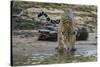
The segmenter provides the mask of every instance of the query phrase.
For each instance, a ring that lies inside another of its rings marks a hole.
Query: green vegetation
[[[12,28],[17,29],[38,29],[36,28],[41,27],[41,23],[34,20],[35,19],[37,19],[33,17],[36,17],[37,14],[29,11],[29,12],[25,9],[34,8],[45,8],[49,10],[49,9],[52,10],[56,10],[54,9],[61,10],[69,8],[74,9],[72,10],[80,13],[76,13],[75,16],[79,16],[83,18],[86,16],[91,17],[93,17],[95,20],[97,17],[97,15],[95,14],[97,11],[97,6],[91,5],[81,5],[67,4],[61,3],[63,4],[57,3],[46,3],[38,2],[24,1],[11,1],[12,11],[12,19],[14,20],[13,23],[14,25],[16,23],[15,27]],[[56,14],[50,13],[47,14],[51,16],[51,15],[55,16],[53,15],[58,16],[62,14],[54,13]],[[92,24],[96,24],[94,20]],[[20,18],[22,17],[26,19],[24,19]],[[17,21],[16,19],[17,17]],[[12,26],[14,26],[13,24]]]
[[[38,22],[33,20],[21,19],[17,21],[16,20],[16,25],[15,29],[22,29],[20,30],[28,29],[26,30],[31,29],[35,29],[39,28],[39,24],[41,23]]]
[[[73,10],[82,11],[90,12],[91,11],[97,11],[97,7],[93,5],[77,5],[69,4],[65,4],[61,3],[63,4],[55,3],[44,3],[38,2],[24,1],[17,1],[13,2],[12,0],[13,5],[14,9],[13,7],[15,13],[18,11],[23,10],[29,8],[34,8],[32,7],[39,8],[47,8],[47,9],[51,8],[55,9],[59,9],[72,8]],[[16,10],[17,10],[17,11],[16,12]]]

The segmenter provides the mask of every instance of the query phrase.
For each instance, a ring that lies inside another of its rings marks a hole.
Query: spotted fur
[[[62,16],[61,21],[59,24],[58,33],[58,41],[59,43],[58,47],[59,49],[63,49],[67,51],[67,52],[71,51],[74,47],[75,41],[76,40],[74,32],[75,31],[74,28],[74,23],[70,17]]]

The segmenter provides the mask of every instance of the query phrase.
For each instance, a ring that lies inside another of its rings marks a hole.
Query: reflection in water
[[[33,62],[30,64],[51,64],[52,62],[52,64],[56,63],[60,63],[71,62],[72,60],[70,59],[74,58],[74,52],[65,54],[66,53],[58,53],[58,52],[55,54],[35,54],[33,55],[35,56],[28,59]]]
[[[63,63],[70,63],[81,62],[96,61],[97,59],[96,50],[94,49],[83,49],[85,50],[81,49],[77,49],[75,52],[65,53],[60,52],[60,53],[55,51],[55,53],[41,53],[31,54],[33,55],[21,61],[16,62],[15,65],[32,65],[30,64],[34,65],[43,64],[48,64]]]

